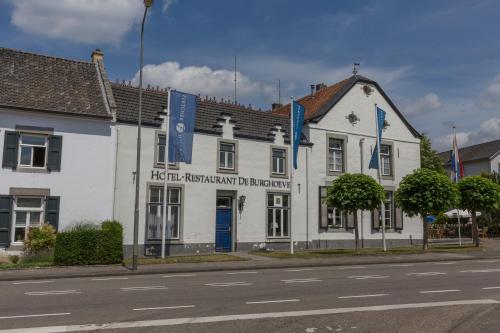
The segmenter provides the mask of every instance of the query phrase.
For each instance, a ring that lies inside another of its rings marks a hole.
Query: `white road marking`
[[[128,287],[120,288],[121,290],[126,291],[136,291],[153,290],[161,290],[168,289],[168,287],[164,286],[139,286],[137,287]]]
[[[433,264],[438,265],[453,265],[459,263],[457,262],[436,262]]]
[[[391,264],[387,266],[391,267],[407,267],[414,266],[414,264]]]
[[[173,275],[164,275],[160,277],[164,278],[168,278],[185,277],[191,277],[197,275],[195,274],[175,274]]]
[[[303,283],[316,282],[320,282],[324,281],[316,278],[305,278],[303,279],[292,279],[280,280],[283,282],[287,284],[292,283]]]
[[[360,280],[369,279],[380,279],[387,278],[390,276],[378,275],[367,275],[365,276],[348,276],[348,278]]]
[[[15,319],[20,318],[39,317],[58,316],[70,315],[71,313],[67,312],[69,313],[59,313],[41,314],[22,315],[10,316],[6,316],[0,317],[0,319]]]
[[[374,297],[378,297],[387,296],[391,294],[369,294],[367,295],[359,295],[343,296],[337,297],[340,299],[357,298]]]
[[[289,299],[287,300],[274,300],[262,301],[258,301],[246,302],[246,304],[258,304],[275,303],[279,303],[294,302],[298,302],[301,300],[299,299]]]
[[[499,261],[497,260],[478,260],[475,262],[484,263],[495,263]]]
[[[298,269],[287,269],[284,271],[291,272],[295,272],[308,271],[312,271],[315,269],[313,268],[300,268]]]
[[[40,284],[49,283],[53,283],[56,281],[52,280],[44,280],[42,281],[26,281],[14,282],[11,284],[15,285],[32,284]]]
[[[412,273],[408,273],[405,275],[412,276],[434,276],[441,275],[445,275],[448,273],[440,272],[414,272]]]
[[[59,295],[74,294],[78,294],[82,293],[76,290],[64,290],[62,291],[44,291],[28,292],[24,293],[25,295],[34,296],[53,295]]]
[[[500,304],[500,301],[489,299],[479,299],[477,300],[468,300],[436,302],[398,304],[356,307],[319,309],[314,310],[260,313],[253,313],[202,317],[180,318],[176,318],[127,322],[120,322],[100,324],[70,325],[62,326],[40,327],[0,330],[0,333],[61,333],[73,331],[86,331],[107,330],[129,328],[139,328],[168,326],[192,324],[223,322],[242,320],[262,319],[269,318],[283,318],[324,315],[360,312],[391,311],[401,309],[413,309],[465,305],[475,305]]]
[[[117,280],[128,280],[128,277],[111,277],[107,278],[93,278],[90,280],[96,281],[100,281]]]
[[[500,269],[479,269],[475,270],[467,270],[459,271],[462,273],[483,273],[496,272],[500,272]]]
[[[363,266],[342,266],[344,267],[339,267],[339,270],[354,269],[364,269],[367,267]]]
[[[225,274],[232,275],[247,274],[256,274],[259,272],[255,271],[242,271],[238,272],[228,272]]]
[[[138,311],[155,310],[172,309],[189,308],[193,308],[196,306],[194,305],[183,305],[181,306],[170,306],[160,307],[142,308],[134,308],[133,311]]]
[[[222,287],[239,286],[243,286],[252,285],[252,283],[244,282],[228,282],[226,283],[212,283],[204,284],[207,286],[218,287]]]
[[[481,289],[485,290],[500,289],[500,286],[497,286],[493,287],[485,287]]]
[[[420,291],[421,294],[436,293],[442,293],[455,292],[459,292],[462,290],[456,289],[451,289],[449,290],[432,290],[424,291]]]

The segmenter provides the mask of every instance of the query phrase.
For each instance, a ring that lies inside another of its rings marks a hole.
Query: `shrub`
[[[9,258],[9,261],[13,264],[17,264],[19,261],[20,257],[17,255],[11,255],[7,258]]]
[[[56,242],[54,254],[54,263],[57,265],[78,265],[107,264],[120,263],[123,258],[123,229],[120,223],[113,221],[104,221],[100,226],[96,226],[87,224],[80,224],[67,231],[59,233]]]
[[[42,252],[46,252],[50,251],[54,247],[56,239],[56,231],[51,225],[47,224],[43,224],[40,228],[34,227],[29,229],[27,238],[24,242],[26,254],[34,254]]]

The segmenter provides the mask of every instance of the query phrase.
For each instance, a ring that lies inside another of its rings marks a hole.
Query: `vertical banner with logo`
[[[293,133],[293,138],[292,142],[293,148],[293,168],[297,170],[297,163],[298,149],[301,139],[304,117],[305,110],[304,106],[295,101],[292,101]]]
[[[192,157],[192,150],[193,136],[195,121],[195,116],[197,104],[197,96],[172,90],[170,93],[169,117],[170,115],[169,128],[168,161],[169,163],[183,162],[191,165]]]
[[[382,132],[384,127],[385,121],[386,112],[380,108],[376,107],[376,114],[377,136],[376,140],[377,140],[369,165],[370,170],[371,169],[379,169],[379,148],[381,144],[382,136]]]

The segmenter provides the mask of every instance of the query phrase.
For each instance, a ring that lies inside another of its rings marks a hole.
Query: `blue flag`
[[[371,169],[378,169],[379,167],[379,163],[378,158],[379,156],[378,151],[380,144],[381,146],[382,132],[384,127],[385,121],[386,112],[380,108],[376,107],[377,129],[378,129],[377,138],[377,142],[374,149],[369,165],[370,170]]]
[[[293,141],[292,139],[294,157],[293,164],[293,168],[297,170],[297,164],[298,148],[301,141],[302,130],[303,126],[305,109],[303,105],[300,104],[295,101],[292,101],[292,106],[293,128]]]
[[[169,163],[182,162],[190,164],[192,160],[192,147],[196,108],[197,108],[197,96],[176,91],[170,91],[169,112],[170,116],[169,131],[169,136],[168,159]]]

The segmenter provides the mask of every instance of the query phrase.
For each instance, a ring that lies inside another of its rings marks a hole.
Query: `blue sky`
[[[277,99],[277,80],[281,80],[281,99],[307,94],[311,83],[331,84],[350,75],[353,61],[361,62],[360,73],[378,81],[416,128],[430,136],[438,149],[448,148],[451,125],[456,125],[460,144],[467,145],[500,137],[500,2],[495,0],[467,1],[413,1],[385,0],[371,1],[311,0],[307,1],[263,0],[248,1],[242,0],[156,0],[146,26],[145,49],[145,76],[148,83],[162,87],[169,86],[195,93],[233,99],[233,80],[234,54],[238,56],[238,101],[265,109]],[[99,48],[104,51],[106,67],[112,80],[137,80],[139,23],[142,13],[142,2],[138,0],[0,0],[0,46],[64,57],[88,60],[92,49]]]

